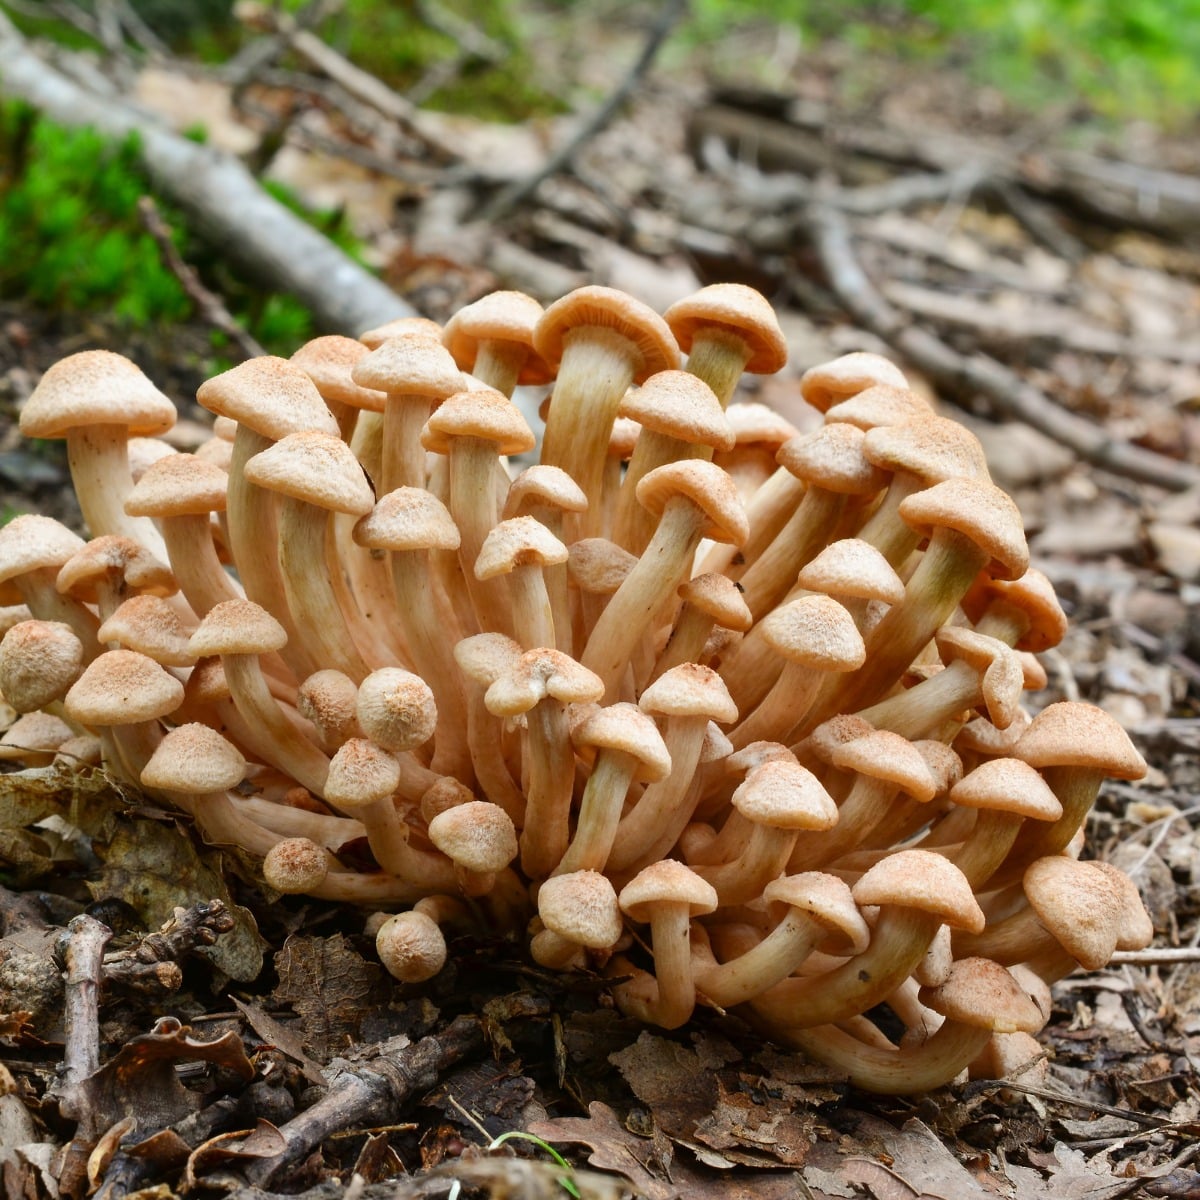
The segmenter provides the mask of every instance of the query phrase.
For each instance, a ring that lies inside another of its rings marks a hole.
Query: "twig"
[[[280,56],[288,47],[288,37],[278,31],[250,43],[237,52],[220,70],[221,77],[235,89],[242,87],[258,76],[259,72]],[[307,29],[335,13],[342,7],[343,0],[310,0],[303,8],[291,15],[294,29]]]
[[[566,143],[551,155],[539,170],[532,175],[501,190],[482,210],[478,218],[484,222],[497,222],[506,216],[525,199],[533,194],[543,181],[567,168],[580,149],[607,125],[649,69],[662,45],[687,9],[687,0],[670,0],[662,8],[638,58],[619,85]]]
[[[87,914],[81,914],[71,920],[63,937],[62,955],[65,965],[65,994],[64,1019],[66,1031],[61,1079],[57,1091],[66,1095],[97,1071],[100,1063],[99,1028],[99,997],[101,985],[103,950],[113,933],[109,928]]]
[[[1141,950],[1117,951],[1113,953],[1109,961],[1109,966],[1124,965],[1145,966],[1200,962],[1200,947],[1151,948]]]
[[[163,262],[180,283],[189,299],[194,303],[203,319],[236,343],[246,358],[258,357],[266,353],[262,346],[238,324],[219,297],[203,284],[194,268],[184,261],[172,239],[171,232],[151,195],[141,195],[137,205],[139,220],[158,246]]]
[[[853,318],[892,346],[940,385],[955,393],[974,391],[984,395],[998,413],[1026,423],[1066,446],[1094,466],[1178,492],[1200,485],[1200,469],[1110,436],[1103,429],[1054,403],[1045,393],[996,360],[982,354],[963,355],[911,321],[884,298],[867,277],[854,253],[849,225],[844,213],[822,199],[816,199],[807,207],[808,228],[831,286]]]

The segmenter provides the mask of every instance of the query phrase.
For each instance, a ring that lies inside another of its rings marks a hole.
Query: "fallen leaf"
[[[278,1021],[271,1017],[258,1006],[245,1002],[235,997],[231,997],[234,1003],[257,1035],[267,1044],[275,1047],[298,1064],[307,1079],[318,1086],[328,1086],[328,1081],[318,1065],[305,1053],[300,1039]]]
[[[698,1124],[710,1116],[717,1102],[718,1091],[711,1064],[702,1063],[699,1052],[669,1039],[643,1032],[632,1046],[611,1055],[610,1060],[618,1069],[637,1097],[651,1110],[658,1125],[670,1137],[691,1138]]]

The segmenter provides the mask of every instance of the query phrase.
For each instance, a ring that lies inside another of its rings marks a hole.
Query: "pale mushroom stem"
[[[185,597],[197,616],[201,618],[220,602],[243,598],[242,590],[222,565],[213,540],[211,519],[208,514],[187,514],[165,517],[162,522],[163,533],[168,561]]]
[[[694,1010],[696,997],[692,971],[690,935],[690,919],[687,904],[661,903],[651,918],[651,938],[654,961],[654,976],[617,985],[613,990],[618,1006],[628,1014],[666,1029],[677,1029],[689,1020]]]
[[[621,809],[639,762],[635,756],[615,749],[600,749],[581,800],[575,835],[553,873],[557,875],[586,870],[604,871],[621,816]]]
[[[386,494],[402,486],[424,488],[426,484],[426,453],[421,441],[421,431],[429,416],[431,404],[427,397],[418,395],[388,394],[382,421],[381,466],[380,494]]]
[[[750,837],[741,855],[733,861],[714,864],[691,864],[697,875],[706,880],[715,888],[722,906],[744,904],[757,899],[765,885],[788,869],[788,860],[798,836],[797,831],[774,828],[750,821]]]
[[[470,372],[476,379],[511,398],[521,371],[529,355],[529,347],[523,343],[507,339],[493,339],[485,338],[480,340],[476,360]]]
[[[524,828],[520,837],[521,867],[527,878],[536,879],[548,877],[559,863],[569,844],[569,816],[574,780],[574,760],[565,708],[560,702],[548,697],[538,702],[528,713],[528,767],[529,773]]]
[[[701,326],[695,331],[685,370],[707,384],[715,394],[722,408],[727,408],[747,363],[753,354],[743,337],[734,331],[714,326]]]
[[[798,909],[789,906],[785,915],[774,928],[751,949],[723,963],[713,960],[694,969],[696,990],[718,1008],[728,1008],[749,1000],[790,976],[810,954],[825,932],[816,921]]]
[[[305,838],[330,850],[335,850],[352,841],[366,836],[366,829],[359,820],[315,812],[255,796],[241,796],[229,793],[223,793],[238,819],[248,822],[280,838]],[[196,814],[203,824],[202,814],[196,810]]]
[[[474,610],[477,630],[513,634],[513,609],[506,577],[498,576],[482,581],[475,577],[474,566],[487,535],[498,522],[500,508],[494,484],[498,460],[494,444],[481,438],[461,436],[452,439],[448,455],[449,477],[449,508],[461,537],[458,555],[462,576]]]
[[[513,614],[512,620],[517,641],[527,650],[540,647],[570,649],[570,627],[559,630],[556,624],[542,566],[532,563],[518,566],[508,576],[510,590],[512,594]]]

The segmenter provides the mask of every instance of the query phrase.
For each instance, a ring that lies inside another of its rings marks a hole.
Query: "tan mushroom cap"
[[[641,425],[630,418],[618,416],[613,423],[606,452],[607,459],[628,462],[633,455],[641,430]]]
[[[204,617],[189,642],[189,650],[197,658],[219,655],[260,655],[281,649],[287,643],[287,635],[281,624],[265,609],[251,601],[243,599],[233,599],[216,604]]]
[[[1154,925],[1135,883],[1124,871],[1110,863],[1098,860],[1091,861],[1090,865],[1106,874],[1122,894],[1123,903],[1116,949],[1121,951],[1142,949],[1149,945],[1154,935]]]
[[[938,792],[937,783],[925,759],[915,745],[898,734],[885,730],[876,730],[835,747],[830,754],[831,763],[838,768],[892,784],[918,801],[927,804]]]
[[[189,674],[185,689],[185,697],[188,705],[207,705],[231,698],[221,658],[217,657],[201,657],[196,663]]]
[[[854,899],[849,886],[838,876],[814,871],[782,876],[768,883],[763,889],[762,898],[772,919],[780,919],[783,906],[805,913],[827,931],[828,936],[820,948],[825,952],[842,956],[862,953],[869,945],[870,931]]]
[[[517,835],[512,820],[502,808],[486,801],[470,800],[447,809],[436,816],[428,823],[428,834],[433,845],[458,865],[469,871],[487,873],[502,871],[518,856]]]
[[[954,745],[965,752],[972,752],[992,756],[1010,755],[1031,722],[1031,717],[1020,707],[1007,729],[1001,730],[986,718],[978,717],[968,722],[955,736]]]
[[[768,405],[752,401],[736,401],[727,408],[726,415],[736,440],[735,445],[739,447],[756,446],[776,452],[788,441],[800,435],[800,431],[780,413]]]
[[[941,742],[930,739],[920,739],[912,743],[924,761],[935,783],[936,795],[943,796],[963,777],[964,770],[962,761],[955,750]]]
[[[752,352],[743,370],[755,374],[774,374],[786,366],[788,347],[773,307],[757,289],[736,283],[717,283],[705,287],[670,306],[663,316],[683,351],[690,354],[696,333],[714,327],[738,335]]]
[[[434,735],[437,721],[436,703],[432,691],[426,682],[417,675],[399,668],[382,668],[369,674],[360,684],[357,699],[357,712],[359,723],[365,735],[393,753],[399,753],[422,745]]]
[[[162,597],[146,594],[132,596],[125,600],[100,627],[96,638],[102,643],[117,642],[120,647],[144,654],[165,666],[190,666],[196,658],[189,645],[191,632],[185,627],[176,610]]]
[[[262,869],[264,878],[270,887],[285,894],[303,894],[323,884],[329,870],[330,857],[327,851],[321,846],[305,837],[282,839],[270,848],[263,860]]]
[[[228,476],[221,468],[194,455],[178,453],[160,459],[147,468],[125,500],[125,511],[132,516],[166,517],[185,515],[199,515],[226,511]]]
[[[493,715],[511,717],[527,712],[543,699],[551,697],[565,704],[597,702],[606,691],[602,680],[567,654],[549,648],[535,648],[522,654],[512,669],[496,679],[489,687],[485,695],[485,704]]]
[[[623,927],[620,907],[614,887],[608,877],[598,871],[584,870],[551,877],[540,885],[537,898],[539,915],[547,929],[573,943],[593,949],[608,949],[620,939]]]
[[[800,745],[804,750],[813,754],[822,762],[831,763],[834,750],[841,745],[874,732],[874,728],[866,719],[854,714],[838,714],[817,726]]]
[[[638,481],[635,494],[640,504],[655,516],[661,516],[666,504],[675,497],[682,496],[691,501],[707,518],[701,534],[715,541],[742,546],[749,536],[749,521],[735,484],[725,471],[711,463],[700,460],[684,460],[659,467],[649,472]]]
[[[699,760],[700,765],[719,761],[728,758],[734,751],[733,744],[716,723],[711,720],[707,722]]]
[[[851,888],[858,905],[889,905],[916,909],[937,917],[953,928],[979,934],[984,928],[986,919],[974,896],[969,882],[960,870],[944,856],[930,851],[911,849],[891,853],[869,868]]]
[[[195,794],[222,792],[237,786],[244,778],[247,764],[239,749],[215,729],[201,723],[189,723],[175,727],[165,735],[141,773],[141,784],[154,789]]]
[[[455,645],[453,652],[456,663],[465,675],[481,685],[489,686],[502,675],[514,669],[523,653],[522,647],[513,639],[495,632],[486,632],[464,638]]]
[[[825,411],[826,422],[843,422],[855,425],[866,431],[879,426],[902,424],[935,415],[928,402],[908,388],[885,385],[876,385],[838,402]]]
[[[619,751],[636,759],[639,765],[633,778],[655,783],[666,778],[671,773],[671,757],[654,721],[636,705],[626,702],[619,702],[597,710],[571,732],[572,740],[577,746],[589,746],[599,750],[609,749]]]
[[[56,588],[61,593],[89,603],[95,603],[98,596],[98,587],[103,581],[118,578],[129,588],[162,596],[172,595],[179,590],[177,582],[169,567],[159,560],[137,541],[120,535],[104,535],[92,539],[62,565],[56,579]]]
[[[331,757],[324,795],[328,802],[348,813],[370,806],[393,795],[400,783],[401,773],[399,762],[382,746],[367,738],[350,738]]]
[[[800,764],[783,760],[765,762],[751,770],[732,795],[732,804],[740,814],[756,824],[787,830],[823,831],[832,828],[838,820],[837,806],[825,788],[815,776]]]
[[[439,499],[423,488],[401,487],[380,498],[373,510],[359,520],[353,528],[352,536],[356,544],[369,548],[390,550],[396,552],[430,550],[456,551],[461,543],[460,533],[449,511]]]
[[[865,644],[848,610],[832,597],[814,593],[791,601],[771,611],[760,623],[762,634],[768,645],[792,663],[822,671],[843,672],[854,670],[862,666],[866,658]]]
[[[960,659],[980,673],[982,693],[991,720],[1000,728],[1006,728],[1016,717],[1025,683],[1024,672],[1016,654],[1007,643],[959,626],[944,626],[934,637],[940,656],[946,665]]]
[[[744,591],[724,574],[708,572],[685,581],[676,591],[680,599],[712,618],[718,626],[740,632],[747,632],[753,624],[753,616],[744,598]]]
[[[177,449],[158,437],[130,437],[125,444],[131,480],[136,483],[150,466],[164,458],[173,456],[179,453]]]
[[[33,438],[56,438],[65,436],[70,429],[93,425],[127,426],[131,436],[156,435],[167,431],[174,425],[177,415],[174,404],[153,384],[135,364],[122,356],[105,350],[91,350],[77,353],[60,360],[48,369],[21,410],[19,424],[21,435]]]
[[[900,515],[910,526],[927,536],[935,528],[948,528],[966,536],[991,558],[984,570],[997,577],[1012,579],[1019,577],[1029,568],[1029,554],[1020,513],[1015,503],[1004,491],[985,479],[960,477],[946,480],[907,497],[900,505]]]
[[[83,645],[68,624],[30,619],[11,626],[0,642],[0,695],[18,713],[32,712],[61,697],[80,675],[83,667]]]
[[[1048,856],[1037,860],[1026,869],[1022,882],[1026,898],[1042,924],[1068,953],[1087,970],[1097,970],[1109,961],[1120,937],[1125,899],[1123,885],[1093,863],[1080,861],[1064,856]]]
[[[577,483],[563,469],[547,464],[534,464],[520,472],[512,482],[508,490],[502,515],[505,519],[526,514],[523,510],[544,506],[576,513],[584,512],[587,507],[587,497]]]
[[[1147,770],[1146,763],[1118,722],[1104,710],[1090,704],[1064,701],[1049,706],[1038,713],[1013,750],[1012,755],[1038,768],[1059,767],[1076,767],[1099,771],[1108,777],[1125,780],[1136,780],[1144,777]]]
[[[976,767],[953,786],[950,792],[950,801],[959,806],[1006,812],[1026,818],[1047,821],[1057,820],[1062,814],[1062,805],[1036,769],[1017,759],[1008,757],[987,760]]]
[[[901,371],[893,363],[879,355],[868,352],[854,352],[808,369],[801,377],[800,385],[801,393],[806,402],[823,413],[839,401],[880,384],[901,388],[907,388],[907,381]]]
[[[36,710],[19,717],[0,737],[0,761],[25,760],[33,756],[46,756],[42,761],[49,762],[51,754],[75,736],[75,731],[68,724],[52,714]]]
[[[454,438],[471,438],[493,443],[497,455],[521,454],[533,448],[536,438],[517,406],[501,393],[490,388],[474,391],[461,391],[449,396],[430,417],[421,431],[421,441],[425,449],[444,454],[449,453]]]
[[[392,338],[417,335],[441,339],[442,325],[429,318],[414,316],[396,318],[379,326],[375,327],[360,334],[358,340],[373,351]]]
[[[919,993],[920,1002],[951,1021],[1003,1033],[1037,1033],[1046,1022],[1037,1006],[1010,972],[993,960],[971,957],[955,962],[944,982],[936,986],[922,988]]]
[[[903,581],[880,551],[870,543],[858,538],[843,538],[828,545],[802,568],[796,580],[797,586],[826,595],[878,600],[895,605],[904,599],[905,592]]]
[[[908,423],[874,427],[864,434],[863,453],[867,460],[889,473],[907,472],[929,486],[956,477],[989,478],[985,454],[979,440],[964,425],[952,420],[931,415]]]
[[[34,514],[20,514],[0,528],[0,583],[4,583],[16,576],[32,571],[52,568],[59,569],[86,544],[84,540],[54,519]],[[16,603],[18,599],[14,595],[9,602]]]
[[[697,663],[687,662],[678,665],[665,672],[643,691],[638,701],[639,707],[646,713],[668,717],[700,717],[723,724],[730,724],[737,720],[738,710],[722,677],[713,669]]]
[[[1010,605],[1021,610],[1029,620],[1030,628],[1014,643],[1018,651],[1040,652],[1058,645],[1066,633],[1067,619],[1059,603],[1052,582],[1040,571],[1031,567],[1016,580],[1003,580],[980,576],[962,600],[963,610],[973,622],[979,622],[993,602]]]
[[[824,425],[809,433],[800,435],[786,442],[775,455],[779,464],[803,482],[836,493],[850,495],[867,495],[880,491],[888,482],[888,475],[866,459],[863,453],[864,433],[856,427],[848,424]]]
[[[375,503],[374,492],[360,464],[348,445],[338,437],[320,432],[306,431],[288,435],[249,459],[244,468],[245,478],[260,487],[332,512],[338,512],[358,517],[370,513]]]
[[[392,976],[403,982],[418,983],[432,979],[445,965],[446,949],[445,939],[437,923],[426,914],[412,910],[390,916],[378,930],[376,936],[376,952],[381,962]]]
[[[117,726],[153,720],[167,715],[179,707],[184,695],[183,684],[161,666],[146,656],[130,650],[111,650],[100,655],[90,663],[68,692],[64,700],[64,708],[69,718],[87,726]]]
[[[443,343],[461,370],[468,372],[473,371],[481,341],[509,342],[527,347],[529,353],[515,382],[522,386],[533,386],[548,383],[555,377],[553,371],[533,347],[533,331],[544,312],[542,305],[533,297],[517,291],[497,291],[484,296],[460,309],[446,323],[441,336]]]
[[[716,889],[684,864],[672,859],[665,859],[649,865],[637,874],[620,892],[618,898],[620,908],[633,920],[640,923],[652,921],[655,911],[666,907],[685,906],[689,917],[705,915],[716,910],[719,902]]]
[[[638,561],[637,557],[623,547],[605,538],[593,537],[578,540],[569,546],[568,567],[568,579],[583,592],[596,595],[611,595],[617,591]]]
[[[313,724],[323,736],[338,745],[357,734],[357,684],[341,671],[329,668],[316,671],[304,679],[297,690],[297,710]]]
[[[362,387],[352,379],[352,369],[370,351],[361,341],[340,335],[324,335],[308,341],[292,354],[290,361],[306,373],[326,401],[348,405],[354,408],[382,412],[386,399],[386,393]]]
[[[290,433],[312,430],[338,435],[338,425],[312,381],[302,369],[287,360],[273,356],[260,356],[249,360],[206,381],[198,389],[197,398],[201,405],[213,412],[233,419],[262,436],[276,441]]]
[[[568,558],[568,548],[543,525],[533,517],[514,517],[500,522],[491,529],[485,538],[474,566],[476,579],[486,580],[502,574],[508,574],[520,566],[533,565],[545,566],[566,563]]]
[[[635,350],[634,382],[641,382],[654,373],[679,367],[679,348],[666,322],[645,304],[616,289],[599,286],[588,286],[577,289],[556,301],[544,312],[534,329],[534,347],[549,364],[557,366],[563,357],[564,340],[571,331],[589,327],[611,331],[625,338]]]
[[[709,385],[695,376],[681,370],[665,370],[650,376],[641,386],[626,393],[618,410],[618,416],[635,421],[648,430],[683,441],[727,451],[735,445],[735,435],[729,419]]]
[[[465,389],[468,385],[451,355],[441,343],[440,336],[418,333],[388,339],[359,360],[351,370],[351,379],[361,387],[383,393],[397,395],[418,395],[438,400]]]

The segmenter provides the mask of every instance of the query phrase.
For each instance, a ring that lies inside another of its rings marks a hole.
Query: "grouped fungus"
[[[1045,984],[1150,939],[1150,924],[1129,879],[1105,865],[1078,861],[1079,831],[1105,777],[1137,779],[1145,766],[1115,721],[1088,704],[1053,704],[1030,720],[1022,696],[1044,679],[1031,655],[1059,641],[1066,623],[1046,579],[1031,569],[1016,505],[990,481],[978,442],[911,391],[893,363],[858,353],[806,371],[799,388],[818,415],[803,435],[766,411],[730,404],[742,375],[780,370],[787,350],[770,305],[750,288],[717,284],[659,314],[609,288],[584,288],[548,308],[510,292],[479,299],[445,326],[402,320],[354,338],[317,338],[290,359],[256,358],[203,384],[198,399],[219,416],[213,440],[193,456],[129,438],[166,431],[171,405],[132,363],[106,352],[81,352],[49,370],[21,415],[25,433],[64,437],[92,542],[31,514],[0,530],[0,686],[11,707],[0,755],[35,767],[66,742],[86,761],[97,739],[109,773],[188,815],[205,839],[261,857],[268,887],[365,908],[386,968],[408,984],[427,979],[445,963],[447,935],[471,928],[528,940],[531,956],[548,969],[605,971],[625,1013],[673,1029],[703,1006],[734,1010],[774,1039],[800,1047],[868,1089],[915,1092],[1004,1060],[1007,1041],[1042,1027]],[[510,393],[553,380],[542,463],[520,467],[535,438]],[[869,1014],[882,1004],[908,1032],[894,1041]]]

